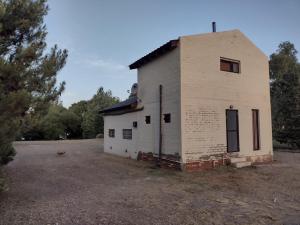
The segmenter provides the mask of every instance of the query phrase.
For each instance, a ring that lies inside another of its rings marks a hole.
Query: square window
[[[134,121],[133,123],[133,127],[136,128],[137,128],[138,124],[137,121]]]
[[[110,137],[114,138],[115,136],[115,129],[109,129],[108,133],[109,137]]]
[[[145,116],[145,120],[146,124],[150,124],[151,122],[151,117],[149,116]]]
[[[132,137],[132,129],[123,129],[123,139],[130,139],[131,141]]]
[[[164,119],[165,123],[170,123],[171,121],[171,114],[169,113],[165,114],[164,115]]]

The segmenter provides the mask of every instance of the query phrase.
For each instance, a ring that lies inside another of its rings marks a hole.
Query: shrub
[[[4,165],[13,160],[13,156],[14,157],[16,153],[14,147],[13,149],[12,143],[8,142],[9,143],[1,143],[0,146],[0,166],[3,165]]]
[[[96,135],[97,136],[95,137],[99,139],[104,138],[104,134],[100,133]]]

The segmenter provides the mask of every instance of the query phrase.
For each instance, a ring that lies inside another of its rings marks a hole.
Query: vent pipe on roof
[[[216,32],[216,22],[212,22],[212,32]]]

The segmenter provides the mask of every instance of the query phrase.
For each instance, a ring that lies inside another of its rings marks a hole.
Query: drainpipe
[[[163,89],[162,85],[159,85],[159,149],[158,160],[158,164],[159,166],[161,161],[162,155],[162,87]]]
[[[212,22],[212,32],[216,32],[216,22]]]

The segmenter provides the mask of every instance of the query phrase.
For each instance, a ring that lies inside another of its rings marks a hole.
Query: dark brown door
[[[239,133],[238,114],[238,110],[234,110],[228,109],[226,111],[226,123],[227,141],[227,151],[230,152],[238,152],[239,150]]]
[[[255,150],[259,150],[260,148],[260,137],[259,120],[259,110],[257,109],[252,109],[252,117],[253,133],[253,149]]]

